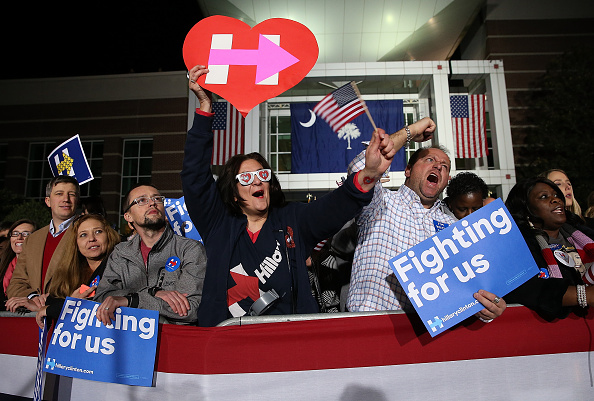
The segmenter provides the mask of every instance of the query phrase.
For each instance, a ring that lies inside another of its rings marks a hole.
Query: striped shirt
[[[378,181],[371,203],[363,209],[357,220],[358,229],[358,243],[355,252],[347,303],[348,311],[401,310],[413,310],[409,300],[389,265],[389,260],[435,234],[436,232],[434,221],[451,225],[455,220],[443,212],[440,199],[436,201],[430,209],[424,208],[418,195],[409,187],[402,185],[398,191],[392,191],[385,188]],[[363,166],[356,166],[352,171],[359,171]]]

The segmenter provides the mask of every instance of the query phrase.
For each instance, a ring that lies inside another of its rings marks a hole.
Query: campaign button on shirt
[[[177,270],[181,263],[180,259],[179,258],[175,256],[171,256],[167,261],[165,268],[168,272],[172,272],[176,270]]]
[[[576,265],[575,261],[570,256],[570,255],[562,250],[555,250],[554,253],[555,258],[560,262],[565,265],[571,267],[575,267]]]
[[[96,276],[92,282],[90,283],[90,287],[94,287],[98,286],[100,280],[100,276]]]
[[[547,269],[545,268],[540,268],[538,277],[542,279],[547,279],[549,278],[549,274]]]
[[[435,220],[433,220],[433,222],[436,232],[438,232],[448,227],[449,225],[449,224]]]

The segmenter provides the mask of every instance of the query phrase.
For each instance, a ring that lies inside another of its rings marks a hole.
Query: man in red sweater
[[[46,296],[45,290],[54,273],[59,265],[61,257],[72,233],[68,229],[73,220],[80,193],[79,185],[74,177],[60,175],[52,179],[46,187],[46,204],[50,209],[52,218],[49,225],[42,228],[31,234],[27,239],[24,244],[7,291],[8,300],[6,304],[7,310],[14,312],[18,308],[22,306],[31,311],[38,311],[45,303]]]

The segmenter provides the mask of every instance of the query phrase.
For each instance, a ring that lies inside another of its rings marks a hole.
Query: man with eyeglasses
[[[46,289],[61,261],[62,256],[72,234],[69,228],[74,218],[75,212],[80,195],[79,184],[74,177],[60,175],[55,177],[47,184],[45,203],[50,209],[52,219],[49,225],[38,230],[29,236],[24,244],[7,291],[8,300],[6,304],[7,310],[14,312],[18,307],[23,307],[31,311],[37,311],[45,305]]]
[[[115,310],[121,306],[157,310],[164,322],[179,324],[194,324],[197,320],[197,312],[202,296],[202,289],[206,268],[206,253],[203,245],[195,240],[176,235],[165,219],[164,198],[153,185],[138,184],[126,195],[123,210],[125,220],[133,226],[138,235],[129,241],[117,245],[109,258],[94,300],[102,303],[97,310],[97,319],[107,325],[115,319]]]

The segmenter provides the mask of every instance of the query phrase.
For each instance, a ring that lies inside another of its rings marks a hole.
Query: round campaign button
[[[176,270],[177,270],[181,263],[180,259],[179,258],[175,256],[171,256],[167,261],[165,268],[168,272],[172,272]]]
[[[571,258],[569,254],[561,250],[556,250],[555,249],[554,254],[557,260],[567,266],[571,267],[575,267],[575,261]]]

